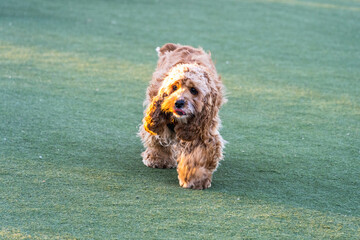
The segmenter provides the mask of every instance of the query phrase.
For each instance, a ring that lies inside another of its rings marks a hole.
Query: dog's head
[[[178,64],[170,70],[168,74],[165,78],[159,93],[164,97],[164,101],[161,107],[164,112],[172,113],[175,119],[180,122],[185,122],[189,119],[197,115],[203,111],[204,105],[209,103],[208,99],[211,94],[211,89],[209,81],[209,76],[205,68],[196,64]]]
[[[164,80],[159,93],[163,100],[161,106],[163,112],[171,114],[176,123],[175,130],[177,136],[181,139],[187,141],[191,141],[197,138],[202,138],[218,127],[219,120],[217,115],[220,107],[225,100],[222,96],[222,91],[220,77],[216,75],[203,66],[196,64],[178,64],[170,70]]]

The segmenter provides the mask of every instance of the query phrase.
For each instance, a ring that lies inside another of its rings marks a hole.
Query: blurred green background
[[[74,1],[0,0],[0,239],[360,239],[360,2],[356,0],[273,0],[179,1],[171,0]],[[140,154],[144,149],[136,133],[141,122],[146,88],[156,65],[157,58],[155,48],[168,42],[181,43],[210,50],[225,84],[229,101],[219,112],[223,122],[222,135],[227,141],[225,159],[214,175],[211,189],[202,191],[186,190],[179,187],[176,170],[150,169],[143,165]]]

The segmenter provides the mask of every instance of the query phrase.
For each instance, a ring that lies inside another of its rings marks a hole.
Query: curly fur
[[[223,93],[223,85],[212,61],[210,53],[206,53],[200,48],[194,48],[190,46],[169,43],[157,49],[159,58],[157,66],[147,91],[146,98],[144,102],[145,109],[143,122],[140,128],[139,134],[146,149],[142,154],[144,165],[155,168],[177,168],[179,183],[183,188],[204,189],[210,187],[213,174],[223,156],[224,141],[219,132],[221,123],[218,114],[220,107],[226,100]],[[184,101],[184,107],[177,108],[175,103],[180,100]]]

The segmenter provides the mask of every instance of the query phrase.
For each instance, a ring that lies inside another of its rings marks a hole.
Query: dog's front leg
[[[211,187],[212,174],[215,170],[218,164],[219,159],[218,159],[210,152],[206,149],[205,145],[201,144],[197,146],[193,146],[192,143],[188,143],[187,150],[191,149],[191,151],[186,151],[181,152],[178,158],[178,165],[177,169],[179,182],[180,186],[184,188],[201,189],[205,189]]]

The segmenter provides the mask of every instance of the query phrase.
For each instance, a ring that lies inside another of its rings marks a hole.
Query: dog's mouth
[[[183,110],[176,108],[174,109],[174,113],[176,113],[176,115],[181,116],[187,115],[186,114]]]

